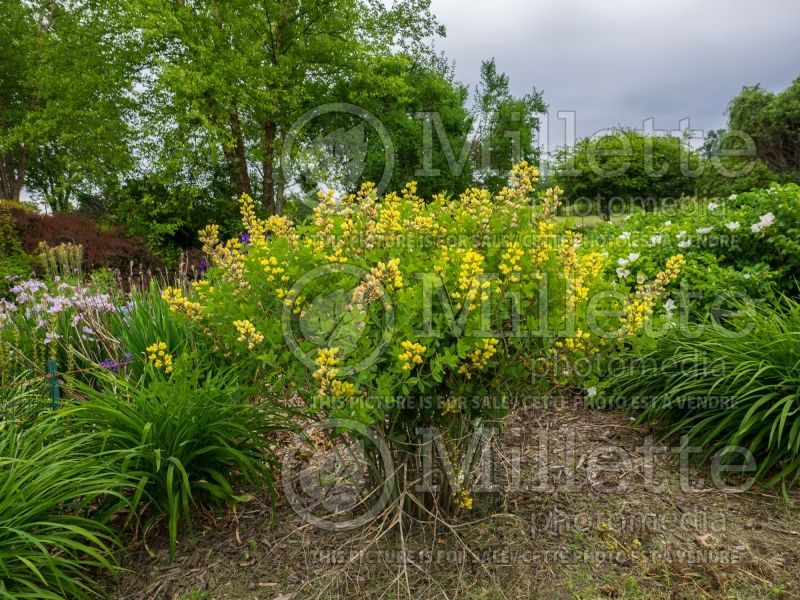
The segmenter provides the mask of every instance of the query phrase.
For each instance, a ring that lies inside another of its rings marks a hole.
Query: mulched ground
[[[406,598],[661,598],[675,600],[694,598],[800,598],[800,514],[794,507],[798,494],[788,504],[778,492],[754,488],[740,493],[713,487],[706,465],[693,465],[684,475],[699,491],[682,490],[680,466],[665,453],[646,454],[647,431],[619,413],[591,410],[575,400],[558,405],[526,407],[509,415],[499,443],[500,457],[495,463],[504,493],[476,494],[475,507],[448,524],[435,521],[388,532],[374,524],[351,532],[327,532],[307,524],[282,500],[273,515],[267,502],[254,501],[225,516],[207,515],[193,536],[184,536],[175,559],[169,562],[163,538],[135,547],[125,564],[129,570],[108,592],[119,599],[195,599]]]

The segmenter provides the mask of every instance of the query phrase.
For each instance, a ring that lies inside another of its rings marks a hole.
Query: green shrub
[[[119,540],[107,523],[110,511],[99,513],[96,508],[112,502],[112,507],[122,500],[121,492],[132,483],[112,466],[110,456],[95,452],[97,436],[84,433],[65,434],[57,415],[26,429],[6,423],[0,425],[0,597],[42,599],[95,598],[98,591],[92,577],[101,571],[116,572],[118,567],[114,553],[119,547]]]
[[[782,484],[786,489],[800,479],[800,416],[798,412],[800,391],[800,303],[787,299],[778,305],[740,306],[740,314],[730,317],[724,327],[709,320],[699,335],[689,334],[682,327],[675,327],[659,340],[649,340],[639,351],[630,369],[613,376],[604,384],[612,396],[642,410],[638,420],[660,426],[669,435],[686,434],[688,444],[702,448],[702,457],[708,457],[727,446],[741,446],[750,450],[758,461],[756,478],[769,485]]]
[[[273,462],[271,434],[284,427],[286,422],[277,406],[266,401],[250,403],[251,391],[240,385],[234,371],[201,375],[184,360],[178,359],[171,373],[153,373],[145,380],[130,380],[109,374],[100,378],[100,388],[96,389],[84,383],[75,382],[75,386],[86,399],[68,412],[77,426],[99,430],[98,448],[120,452],[122,471],[139,480],[139,489],[133,500],[135,506],[141,497],[151,504],[152,512],[145,531],[163,516],[167,518],[171,556],[175,551],[180,523],[191,526],[194,505],[244,502],[251,497],[237,490],[239,483],[244,482],[274,494],[273,483],[269,466]]]
[[[580,235],[560,230],[553,221],[559,193],[550,189],[542,198],[533,198],[537,170],[522,162],[512,172],[510,186],[495,195],[476,187],[453,199],[440,194],[428,203],[418,196],[414,184],[381,198],[370,184],[339,202],[332,191],[321,199],[309,224],[296,226],[284,217],[257,218],[252,198],[242,197],[243,237],[220,243],[218,228],[211,226],[201,233],[212,266],[206,279],[195,283],[193,291],[168,287],[163,294],[170,307],[207,333],[220,353],[237,364],[263,367],[274,390],[303,397],[319,414],[361,424],[387,438],[397,456],[412,468],[420,428],[438,428],[453,462],[463,464],[477,424],[502,418],[510,408],[506,398],[529,388],[536,362],[552,364],[562,357],[591,359],[601,350],[606,332],[634,335],[652,313],[654,303],[677,276],[683,259],[678,255],[665,262],[668,268],[633,298],[622,285],[616,298],[619,313],[591,331],[587,311],[590,295],[613,288],[602,274],[605,255],[582,248]],[[470,465],[465,465],[457,479],[444,483],[436,500],[442,508],[471,506]],[[574,384],[577,374],[560,370],[541,386]]]

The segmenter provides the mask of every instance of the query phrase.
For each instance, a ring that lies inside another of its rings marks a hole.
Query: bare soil
[[[387,531],[373,524],[350,532],[329,532],[309,525],[281,499],[273,516],[268,502],[255,500],[223,516],[208,515],[192,535],[184,535],[174,561],[168,560],[166,540],[156,539],[134,548],[126,562],[127,572],[109,591],[112,597],[123,599],[197,599],[412,598],[433,599],[560,598],[728,599],[800,598],[800,514],[796,509],[797,493],[788,501],[777,491],[752,488],[741,493],[710,484],[709,465],[693,464],[685,475],[700,491],[682,490],[680,465],[667,454],[646,455],[647,428],[633,426],[628,416],[569,405],[533,406],[515,412],[508,418],[500,440],[503,493],[476,494],[474,507],[447,523],[436,520]]]

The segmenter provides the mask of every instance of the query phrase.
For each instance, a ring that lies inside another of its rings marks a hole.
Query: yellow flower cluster
[[[237,341],[241,343],[246,343],[248,350],[252,350],[264,341],[264,335],[258,332],[252,322],[248,320],[237,320],[233,322],[233,324],[239,334]]]
[[[460,405],[458,400],[454,398],[446,399],[442,404],[442,408],[441,415],[458,414],[460,411]]]
[[[312,375],[319,382],[318,395],[330,395],[347,398],[355,396],[357,393],[354,385],[348,382],[344,382],[336,379],[339,371],[337,367],[341,364],[341,360],[337,356],[341,350],[337,347],[319,349],[315,362],[318,368]]]
[[[685,264],[685,257],[679,254],[668,259],[665,269],[658,273],[653,283],[649,284],[642,284],[637,287],[636,294],[626,307],[624,314],[619,318],[627,335],[634,335],[647,321],[652,315],[656,300],[665,292],[668,285],[678,277],[682,268]]]
[[[193,289],[200,299],[203,300],[207,299],[208,296],[214,292],[214,287],[210,285],[209,281],[205,279],[197,281],[193,281],[191,285]]]
[[[163,369],[168,374],[173,372],[173,356],[167,352],[167,345],[163,342],[156,342],[146,348],[149,361],[154,365],[156,369]]]
[[[466,510],[472,510],[473,506],[473,498],[470,493],[468,489],[462,489],[458,491],[453,493],[455,503],[457,507]]]
[[[462,223],[472,220],[481,227],[485,227],[488,223],[496,209],[495,205],[491,202],[491,196],[488,190],[481,188],[473,187],[466,190],[459,196],[458,201],[451,209],[455,221]]]
[[[550,220],[556,216],[557,210],[561,203],[560,197],[564,192],[561,188],[556,187],[554,188],[550,188],[546,190],[541,213],[540,218],[544,220]]]
[[[376,266],[371,269],[371,274],[381,281],[386,281],[390,283],[394,289],[401,289],[404,285],[404,281],[401,273],[399,269],[400,259],[398,258],[390,259],[387,263],[379,262]]]
[[[467,356],[469,363],[462,364],[459,368],[459,373],[465,375],[467,379],[471,379],[473,370],[482,370],[487,365],[489,360],[496,354],[500,339],[495,338],[486,338]]]
[[[267,232],[280,237],[285,237],[289,235],[294,227],[294,223],[286,217],[277,215],[270,215],[263,224]]]
[[[456,304],[456,310],[460,310],[464,302],[468,305],[471,311],[475,308],[474,301],[482,290],[486,290],[491,284],[490,280],[480,281],[480,277],[484,272],[483,266],[484,256],[478,252],[470,249],[459,249],[461,256],[461,261],[459,275],[459,284],[458,291],[453,292],[451,296],[458,301]],[[484,291],[481,295],[481,301],[486,301],[489,295]]]
[[[501,255],[502,261],[499,266],[499,270],[504,276],[506,283],[515,283],[520,281],[520,275],[522,268],[520,262],[524,255],[524,251],[520,247],[519,242],[510,242],[507,247],[505,252]]]
[[[514,209],[519,209],[525,207],[528,203],[528,195],[534,191],[535,185],[539,178],[539,172],[537,168],[526,161],[522,161],[512,168],[510,179],[510,187],[505,187],[498,193],[497,197],[501,207],[508,207]]]
[[[584,332],[580,327],[576,331],[575,336],[566,338],[562,341],[556,341],[554,346],[560,350],[563,350],[569,353],[577,354],[582,353],[595,354],[599,351],[588,343],[591,337],[590,332]]]
[[[210,224],[199,231],[199,238],[202,244],[202,250],[207,255],[211,255],[219,243],[219,225]]]
[[[182,313],[187,315],[187,317],[193,320],[199,320],[202,316],[202,307],[200,303],[191,301],[185,296],[180,288],[174,288],[169,286],[162,292],[162,298],[168,305],[171,312]]]
[[[405,351],[401,353],[398,357],[402,364],[402,369],[405,371],[410,371],[415,365],[419,365],[423,363],[423,355],[426,351],[427,347],[415,342],[411,342],[410,340],[406,340],[401,343],[401,346]]]
[[[271,256],[260,260],[260,264],[263,268],[266,275],[267,275],[266,279],[268,283],[277,285],[279,283],[284,283],[288,282],[290,278],[285,273],[285,269],[280,264],[278,260],[275,256]]]

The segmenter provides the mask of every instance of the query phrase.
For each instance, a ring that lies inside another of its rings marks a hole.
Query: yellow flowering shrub
[[[607,254],[584,247],[581,235],[564,229],[554,220],[561,190],[552,189],[539,196],[533,192],[539,172],[523,162],[514,168],[507,187],[495,195],[474,187],[455,197],[439,194],[427,202],[417,196],[415,183],[380,199],[371,183],[342,198],[331,191],[322,194],[308,221],[296,224],[283,217],[258,218],[251,198],[241,198],[243,237],[221,242],[217,228],[209,225],[200,235],[211,266],[206,279],[194,285],[189,298],[172,289],[163,295],[174,311],[199,321],[221,352],[235,356],[238,364],[253,364],[274,393],[298,394],[323,415],[350,419],[391,433],[392,444],[412,446],[419,427],[436,426],[442,431],[454,460],[459,460],[475,422],[501,418],[508,409],[501,394],[516,389],[530,389],[531,384],[562,385],[581,383],[559,372],[537,379],[534,364],[561,356],[595,356],[609,337],[632,336],[651,314],[654,301],[677,278],[683,259],[674,256],[653,283],[645,283],[616,307],[617,315],[604,331],[588,311],[593,294],[622,289],[606,275]],[[450,493],[461,508],[472,506],[468,480]]]

